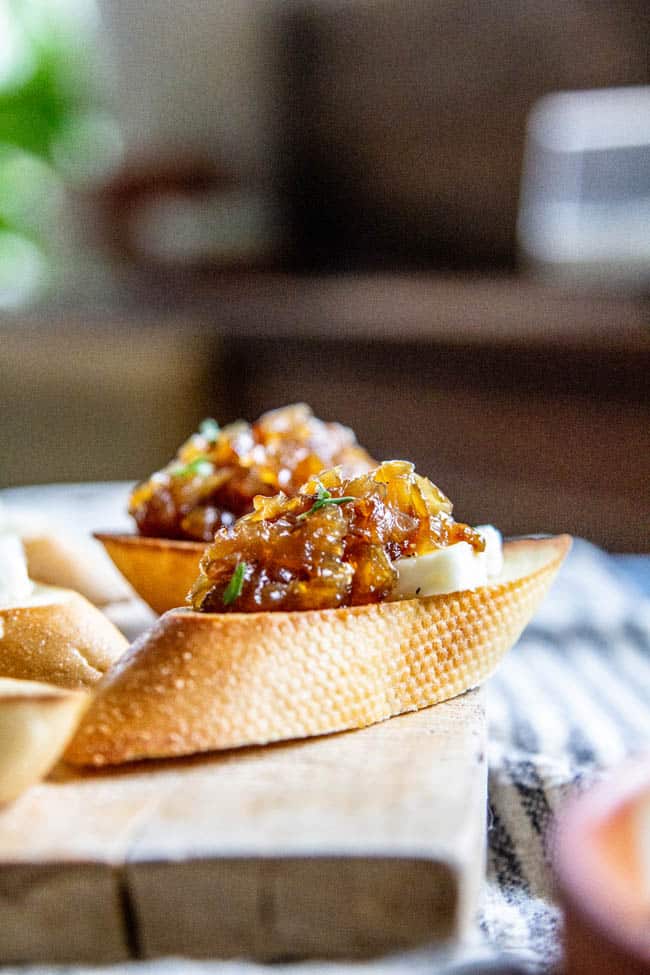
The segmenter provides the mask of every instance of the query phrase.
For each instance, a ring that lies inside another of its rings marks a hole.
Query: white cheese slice
[[[33,591],[33,585],[28,576],[25,556],[22,544],[18,536],[12,533],[0,533],[0,606],[5,606],[23,602],[29,599]]]
[[[487,565],[488,578],[492,578],[499,575],[503,568],[503,543],[502,536],[498,529],[491,525],[480,525],[475,528],[482,536],[487,544],[484,553]]]
[[[489,580],[500,573],[503,562],[501,534],[490,525],[477,528],[486,541],[486,547],[483,552],[477,552],[469,543],[462,541],[420,556],[402,558],[393,562],[398,574],[398,582],[392,597],[400,599],[446,594],[480,587],[488,584]]]

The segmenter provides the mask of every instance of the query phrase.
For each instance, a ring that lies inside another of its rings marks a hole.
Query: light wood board
[[[486,824],[485,714],[482,691],[474,691],[458,699],[359,731],[304,741],[168,762],[141,763],[125,769],[81,774],[61,764],[48,779],[0,811],[0,962],[111,962],[169,954],[223,958],[245,956],[264,960],[300,957],[355,958],[453,939],[471,923],[483,874]],[[7,500],[84,529],[120,527],[127,491],[126,485],[81,485],[6,492]],[[148,610],[136,602],[112,607],[109,615],[132,638],[152,621]]]
[[[308,741],[174,762],[142,763],[127,770],[79,775],[60,765],[52,777],[0,812],[0,961],[84,961],[98,963],[175,953],[203,957],[361,957],[455,937],[471,920],[483,871],[486,797],[484,711],[480,691],[456,700],[359,731]]]

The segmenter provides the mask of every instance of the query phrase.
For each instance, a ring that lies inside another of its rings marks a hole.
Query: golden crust
[[[46,775],[60,756],[73,733],[88,702],[89,696],[86,692],[72,691],[30,681],[0,678],[0,804],[14,799],[23,791]]]
[[[57,587],[74,590],[96,605],[101,606],[132,599],[132,593],[98,543],[86,536],[67,536],[60,533],[23,535],[21,539],[27,562],[29,578],[36,582]]]
[[[95,607],[77,592],[49,587],[37,587],[37,599],[23,605],[0,608],[0,676],[18,679],[47,682],[69,689],[82,689],[92,687],[126,650],[128,642],[112,623]]]
[[[473,591],[350,608],[317,611],[220,615],[178,610],[166,613],[108,674],[65,755],[74,764],[114,764],[142,758],[167,757],[328,733],[363,727],[397,714],[435,704],[468,690],[488,676],[518,637],[544,595],[570,547],[569,536],[509,543],[505,547],[505,570],[499,583]]]
[[[96,534],[96,538],[101,541],[114,563],[136,592],[155,612],[164,613],[171,609],[184,606],[188,592],[192,587],[199,573],[199,562],[207,546],[200,542],[181,541],[152,538],[136,535]]]

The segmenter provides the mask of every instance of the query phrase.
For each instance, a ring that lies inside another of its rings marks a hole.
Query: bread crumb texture
[[[121,659],[105,678],[65,756],[72,764],[114,764],[142,758],[167,757],[317,735],[364,727],[389,717],[445,701],[483,682],[514,643],[542,599],[569,548],[570,540],[565,537],[513,543],[506,547],[506,557],[530,569],[512,580],[473,591],[335,610],[224,615],[172,610]],[[529,561],[522,546],[538,547]]]
[[[70,591],[41,586],[42,600],[36,603],[0,608],[0,677],[40,681],[75,690],[88,688],[96,684],[128,647],[127,640],[105,616],[82,596]]]

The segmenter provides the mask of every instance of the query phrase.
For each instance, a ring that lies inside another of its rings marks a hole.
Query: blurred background
[[[347,422],[374,455],[409,457],[453,498],[459,519],[494,523],[509,532],[570,530],[617,551],[650,551],[650,16],[646,0],[409,0],[100,0],[0,0],[0,487],[37,482],[139,478],[165,463],[204,415],[226,421],[303,399],[322,417]]]

